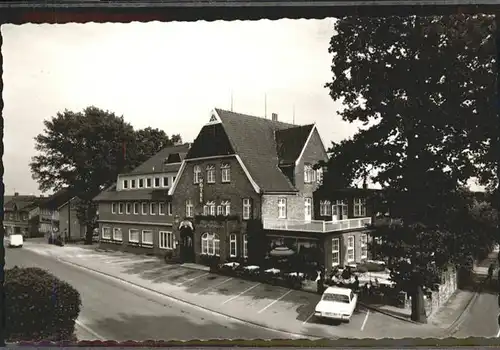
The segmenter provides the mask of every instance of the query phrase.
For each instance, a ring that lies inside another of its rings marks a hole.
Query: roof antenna
[[[267,93],[265,93],[265,102],[264,100],[265,104],[264,102],[265,106],[264,106],[265,108],[265,115],[264,115],[267,120]]]
[[[230,111],[233,112],[233,92],[231,89],[231,98],[230,103],[231,101],[230,107]]]

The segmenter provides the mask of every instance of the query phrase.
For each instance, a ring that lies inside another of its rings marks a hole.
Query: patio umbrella
[[[270,251],[270,256],[277,257],[287,257],[292,255],[296,253],[291,249],[287,247],[277,247]]]

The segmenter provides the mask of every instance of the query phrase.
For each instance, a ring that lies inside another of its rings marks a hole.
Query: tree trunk
[[[86,231],[84,244],[87,245],[91,245],[93,242],[93,236],[94,228],[92,224],[88,223],[86,226]]]
[[[425,307],[424,293],[422,287],[423,286],[416,286],[415,290],[411,298],[411,320],[421,323],[427,323],[427,317]]]

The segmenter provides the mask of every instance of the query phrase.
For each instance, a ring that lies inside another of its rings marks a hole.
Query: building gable
[[[235,154],[234,149],[222,124],[220,122],[209,124],[204,126],[193,143],[191,148],[187,154],[186,159],[192,159],[209,157],[230,155]]]

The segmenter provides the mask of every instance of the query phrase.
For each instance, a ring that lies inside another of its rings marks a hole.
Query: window
[[[304,164],[304,183],[311,183],[315,182],[316,178],[316,173],[311,164]]]
[[[123,187],[124,189],[128,189],[128,185],[129,181],[127,180],[123,180]]]
[[[165,203],[161,202],[160,202],[158,206],[159,206],[159,215],[165,215]]]
[[[144,188],[144,180],[145,179],[141,178],[137,181],[139,181],[138,186],[140,188]]]
[[[129,186],[133,189],[137,188],[136,187],[136,181],[137,180],[133,179],[131,181],[131,186]]]
[[[150,203],[150,215],[156,215],[157,213],[157,203]]]
[[[349,218],[348,217],[348,208],[347,201],[343,200],[337,200],[333,206],[332,207],[332,214],[336,216],[338,220],[345,219]]]
[[[154,180],[154,187],[156,188],[160,187],[160,179],[159,177],[155,177]]]
[[[217,215],[220,216],[224,215],[224,207],[222,205],[218,205],[220,206],[217,206]]]
[[[129,232],[129,242],[136,243],[140,242],[139,241],[139,230],[137,229],[130,229]]]
[[[169,187],[169,180],[168,176],[164,176],[163,179],[163,187]]]
[[[230,176],[230,164],[226,163],[223,163],[221,166],[221,182],[225,183],[229,183],[231,181]]]
[[[208,233],[204,233],[201,238],[202,238],[202,254],[212,255],[219,256],[220,254],[220,243],[219,236],[216,234]]]
[[[353,213],[355,217],[362,217],[366,216],[366,203],[365,199],[357,198],[355,198],[354,201],[354,213]]]
[[[153,231],[151,230],[143,230],[142,233],[142,244],[152,245],[153,243]]]
[[[121,228],[119,228],[115,227],[114,229],[113,227],[113,240],[118,241],[122,241],[122,232]]]
[[[316,179],[317,183],[321,184],[323,179],[323,170],[324,169],[320,168],[316,170]]]
[[[111,210],[112,214],[116,214],[116,209],[117,203],[113,203],[115,202],[111,203]]]
[[[111,229],[108,227],[102,227],[102,238],[105,239],[111,239]]]
[[[338,238],[333,238],[332,241],[332,267],[336,266],[340,264],[340,239]]]
[[[207,183],[215,183],[215,166],[213,165],[208,165],[206,169],[207,175]]]
[[[130,214],[132,210],[132,204],[130,203],[126,203],[125,207],[126,211],[125,209],[126,214]]]
[[[124,203],[119,203],[118,206],[118,214],[123,214],[124,208]]]
[[[249,198],[244,198],[243,201],[243,219],[245,220],[249,220],[251,215],[251,199]]]
[[[311,220],[312,216],[312,198],[306,198],[308,197],[304,198],[304,202],[305,216],[306,220]]]
[[[244,234],[243,237],[243,257],[246,258],[248,257],[248,249],[247,234]]]
[[[208,216],[215,216],[216,214],[216,209],[215,202],[211,201],[205,204],[203,208],[203,215]]]
[[[278,201],[278,218],[280,218],[285,219],[287,216],[287,203],[286,198],[279,198]]]
[[[175,236],[172,232],[166,231],[160,231],[159,234],[159,248],[164,249],[174,249],[174,246]]]
[[[320,216],[330,216],[332,215],[332,211],[331,202],[328,200],[321,200],[320,203]]]
[[[355,248],[354,244],[355,244],[354,236],[348,236],[347,245],[347,262],[353,262],[355,259]]]
[[[152,186],[152,178],[148,177],[147,179],[146,177],[146,188],[151,188]]]
[[[368,255],[368,238],[367,234],[361,234],[360,238],[361,244],[361,259],[367,259]]]
[[[200,183],[201,181],[201,173],[202,175],[201,167],[197,165],[195,165],[193,171],[193,183],[196,184]]]
[[[140,204],[138,202],[134,202],[136,203],[133,203],[133,211],[134,215],[138,215],[139,214],[139,210]]]
[[[186,203],[186,217],[193,217],[193,211],[194,207],[192,202],[191,200],[187,200]]]
[[[222,209],[222,215],[226,215],[226,216],[230,215],[231,210],[231,206],[230,201],[224,201],[221,203]]]
[[[237,238],[236,234],[230,234],[230,257],[236,257],[237,255]]]
[[[167,215],[171,216],[172,214],[172,204],[171,202],[167,202]]]
[[[148,204],[146,203],[142,203],[142,215],[147,215],[148,211]]]

